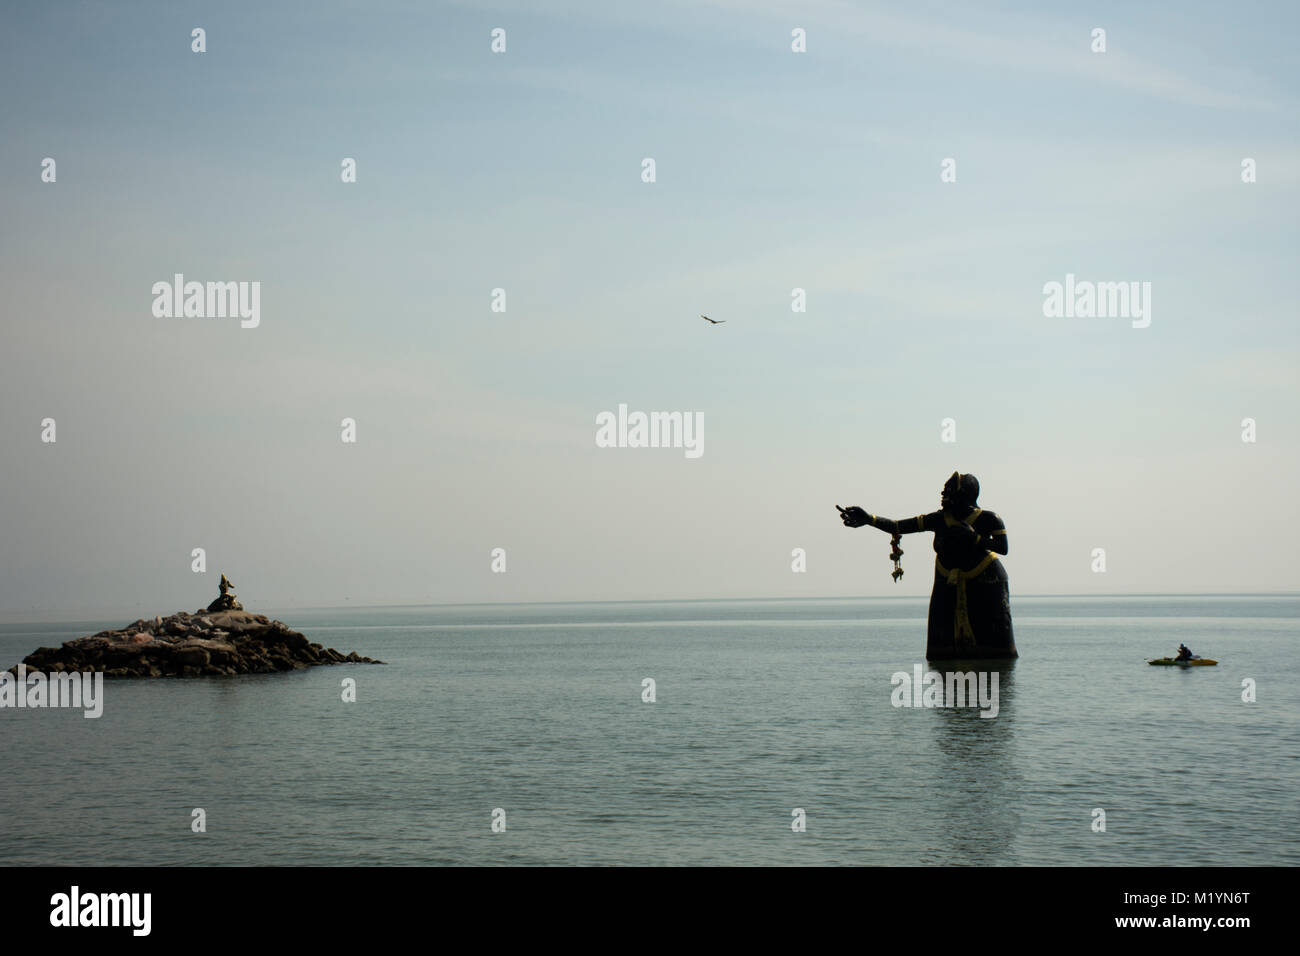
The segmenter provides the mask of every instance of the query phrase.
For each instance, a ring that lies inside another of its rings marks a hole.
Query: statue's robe
[[[929,611],[926,657],[931,660],[990,658],[1014,658],[1018,656],[1014,641],[1009,600],[1009,577],[995,552],[976,546],[968,533],[960,532],[964,524],[988,540],[1006,534],[1005,526],[994,512],[968,507],[962,520],[943,510],[897,522],[898,532],[933,531],[936,566]]]

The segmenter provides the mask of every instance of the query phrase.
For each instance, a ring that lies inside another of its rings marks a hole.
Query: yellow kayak
[[[1202,658],[1193,658],[1189,660],[1182,661],[1172,658],[1161,658],[1147,661],[1151,665],[1174,666],[1208,666],[1217,665],[1217,660]]]

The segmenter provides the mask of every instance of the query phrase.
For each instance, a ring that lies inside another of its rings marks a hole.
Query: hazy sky
[[[6,4],[0,16],[0,262],[4,315],[0,336],[0,614],[159,613],[209,602],[223,570],[250,608],[332,604],[929,594],[931,535],[907,539],[903,583],[891,582],[887,534],[841,527],[835,503],[899,518],[935,509],[950,471],[973,472],[1009,529],[1011,594],[1295,590],[1300,428],[1296,4],[707,2],[703,3]],[[189,280],[261,282],[260,326],[244,330],[237,319],[155,318],[151,286],[180,272]],[[596,416],[618,408],[701,413],[704,450],[595,447]],[[1043,285],[1078,280],[1151,282],[1151,320],[1044,317]],[[791,572],[792,548],[807,549],[807,573]],[[340,441],[342,418],[357,420],[357,443]],[[193,548],[206,548],[208,573],[191,572]],[[357,160],[357,183],[340,182],[344,157]],[[807,53],[791,52],[792,29],[806,29]],[[207,52],[191,52],[192,28],[205,28]],[[943,159],[956,159],[957,182],[940,182]],[[41,442],[42,419],[55,418],[57,442]],[[940,441],[942,419],[956,420],[956,443]],[[496,547],[507,549],[507,573],[489,568]],[[41,182],[43,158],[56,160],[57,182]],[[793,288],[806,289],[807,312],[791,311]],[[1242,183],[1242,159],[1255,160],[1258,182]],[[1242,442],[1242,419],[1256,419],[1257,442]],[[506,289],[507,311],[491,311],[493,288]],[[506,53],[489,49],[495,27],[506,30]],[[1106,29],[1106,53],[1091,52],[1095,27]],[[1105,548],[1107,572],[1093,572],[1093,548]],[[656,182],[642,182],[643,158],[655,160]]]

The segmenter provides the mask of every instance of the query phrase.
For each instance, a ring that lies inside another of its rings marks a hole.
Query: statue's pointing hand
[[[852,506],[847,509],[837,507],[845,527],[855,528],[864,526],[869,523],[869,516],[863,509],[857,506]]]

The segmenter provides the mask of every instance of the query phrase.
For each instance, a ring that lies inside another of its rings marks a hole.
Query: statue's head
[[[960,507],[973,507],[978,497],[979,491],[979,485],[975,476],[968,474],[962,475],[955,471],[944,485],[941,500],[942,507],[946,509],[952,509]]]

